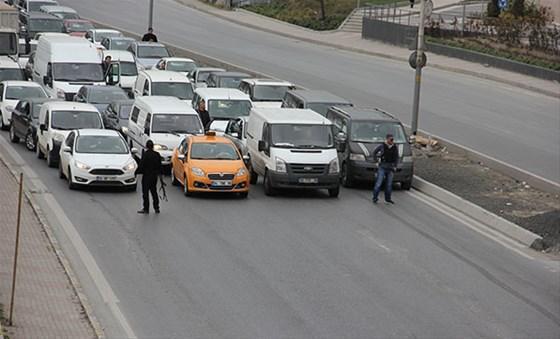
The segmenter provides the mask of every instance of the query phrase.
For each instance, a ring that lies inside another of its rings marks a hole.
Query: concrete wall
[[[554,16],[554,21],[559,24],[560,24],[560,0],[538,0],[538,1],[541,6],[550,7]]]

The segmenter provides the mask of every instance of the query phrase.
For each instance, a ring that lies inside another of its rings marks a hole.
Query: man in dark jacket
[[[149,42],[158,42],[157,36],[153,33],[153,29],[151,26],[149,29],[148,27],[148,32],[142,37],[142,41]]]
[[[399,158],[398,148],[394,143],[394,138],[392,134],[387,134],[385,142],[377,147],[374,152],[374,156],[380,160],[378,168],[376,181],[374,186],[373,195],[373,203],[377,203],[380,190],[384,180],[386,182],[384,191],[386,203],[395,204],[391,198],[393,178],[394,173],[396,170]]]
[[[143,174],[142,181],[143,209],[139,210],[138,213],[143,214],[149,214],[149,194],[151,193],[153,201],[153,206],[156,213],[160,213],[159,204],[159,199],[157,191],[157,181],[162,172],[161,157],[159,153],[153,150],[154,146],[153,141],[148,140],[146,144],[147,149],[143,154],[135,174]]]
[[[208,130],[212,121],[211,120],[209,113],[206,109],[206,105],[204,100],[200,100],[198,103],[198,107],[196,111],[198,114],[205,130]]]

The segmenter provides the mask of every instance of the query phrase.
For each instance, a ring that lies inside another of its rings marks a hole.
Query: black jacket
[[[146,150],[143,154],[138,167],[135,174],[143,174],[143,180],[148,179],[157,179],[162,173],[162,168],[161,157],[159,153],[155,151],[151,150]]]
[[[155,34],[151,33],[147,33],[143,35],[142,41],[149,41],[158,42],[157,36]]]
[[[374,152],[374,156],[381,159],[380,166],[384,168],[396,168],[397,164],[398,164],[399,158],[398,146],[395,144],[390,148],[385,142],[376,148]]]
[[[198,108],[196,111],[198,114],[200,118],[202,123],[205,130],[208,130],[212,121],[210,117],[209,113],[207,110],[203,111],[200,111]]]

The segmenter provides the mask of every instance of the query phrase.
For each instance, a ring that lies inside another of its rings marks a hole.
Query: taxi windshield
[[[226,143],[194,143],[191,147],[191,159],[198,160],[240,160],[239,155],[234,146],[230,144]]]

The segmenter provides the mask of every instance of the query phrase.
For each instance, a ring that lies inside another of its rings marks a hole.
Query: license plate
[[[318,182],[318,178],[299,178],[298,181],[299,183],[306,184],[317,184]]]
[[[97,176],[96,179],[98,181],[113,181],[117,179],[117,177],[115,176]]]
[[[232,185],[232,181],[228,180],[217,180],[212,182],[212,186],[222,187],[223,186],[230,186]]]

